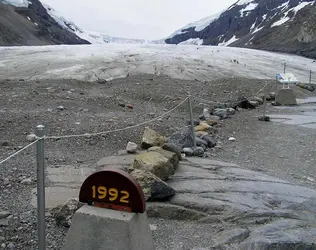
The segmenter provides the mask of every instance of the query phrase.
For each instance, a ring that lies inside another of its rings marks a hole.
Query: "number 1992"
[[[126,190],[119,191],[115,188],[111,188],[107,189],[106,187],[102,186],[92,186],[92,197],[100,199],[100,200],[108,198],[109,201],[114,201],[118,199],[119,197],[121,203],[129,203],[128,199],[129,197],[129,192],[125,191]]]

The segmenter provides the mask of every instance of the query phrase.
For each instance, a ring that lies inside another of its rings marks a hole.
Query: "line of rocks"
[[[132,175],[142,187],[146,201],[165,201],[175,195],[175,190],[166,183],[170,176],[174,175],[178,166],[180,161],[185,157],[190,156],[203,156],[207,148],[214,148],[217,144],[217,132],[222,120],[230,117],[243,108],[252,109],[264,103],[261,97],[255,97],[249,100],[241,96],[237,101],[229,102],[224,105],[218,105],[212,108],[211,111],[207,108],[203,108],[203,113],[198,120],[194,120],[197,148],[193,144],[193,138],[190,126],[187,126],[168,137],[168,138],[151,129],[146,127],[143,134],[140,146],[133,142],[128,142],[125,151],[120,153],[133,156],[132,165],[107,165],[100,169],[115,168],[121,169]],[[52,209],[51,212],[57,224],[70,228],[72,218],[74,214],[82,205],[77,199],[71,199],[65,204]]]
[[[302,83],[298,84],[299,87],[303,89],[305,89],[311,92],[315,91],[316,89],[316,84],[305,84]]]

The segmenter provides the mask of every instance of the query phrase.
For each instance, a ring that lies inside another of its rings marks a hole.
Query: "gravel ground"
[[[186,97],[188,92],[197,99],[193,100],[193,110],[196,117],[201,114],[203,102],[216,101],[225,101],[240,95],[251,96],[268,83],[270,90],[273,90],[273,81],[243,79],[239,78],[223,79],[206,82],[177,80],[164,76],[140,75],[99,83],[89,83],[72,80],[28,81],[0,81],[0,158],[3,159],[28,143],[25,136],[33,131],[37,124],[46,125],[48,135],[60,135],[92,133],[130,126],[150,119],[165,112],[179,103]],[[294,126],[260,122],[256,119],[261,110],[238,112],[234,117],[223,122],[224,126],[220,131],[222,149],[209,152],[211,158],[235,162],[246,168],[259,169],[268,173],[311,186],[315,185],[308,181],[304,181],[301,176],[312,176],[315,172],[315,130],[300,128]],[[30,206],[31,189],[36,186],[36,182],[22,185],[21,181],[29,178],[36,180],[35,147],[31,147],[19,155],[0,166],[0,211],[7,211],[11,213],[9,226],[0,226],[0,248],[36,249],[36,210]],[[102,157],[115,154],[119,149],[124,149],[128,141],[139,142],[144,126],[103,136],[62,139],[58,140],[47,140],[45,146],[46,165],[50,166],[91,164],[92,167]],[[180,242],[172,242],[172,237],[165,238],[164,230],[154,231],[154,236],[159,249],[189,249],[202,241],[201,237],[192,238],[192,224],[183,222],[163,222],[151,218],[151,223],[160,225],[169,234],[176,231],[178,236],[183,238],[182,244],[187,247],[180,248]],[[150,127],[166,135],[170,134],[187,123],[189,117],[186,103],[159,121],[151,122]],[[48,211],[47,213],[47,249],[61,249],[66,230],[56,226]],[[227,141],[227,137],[232,135],[238,139],[233,143]],[[133,104],[133,109],[121,107],[120,104]],[[310,93],[299,90],[299,96],[306,96]],[[270,112],[281,112],[275,108],[269,107]],[[205,234],[204,240],[206,245],[209,234]],[[63,106],[65,110],[57,110],[58,106]]]

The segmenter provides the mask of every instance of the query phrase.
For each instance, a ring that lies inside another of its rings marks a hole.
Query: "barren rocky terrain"
[[[194,116],[198,117],[211,100],[224,102],[242,95],[250,97],[267,84],[267,91],[274,91],[274,81],[239,78],[218,79],[206,82],[173,79],[167,76],[137,75],[106,82],[83,82],[75,80],[0,80],[0,155],[2,159],[29,143],[26,139],[27,135],[35,130],[36,125],[41,124],[45,125],[48,135],[70,135],[101,132],[130,126],[153,119],[177,105],[191,92]],[[206,153],[209,158],[236,163],[245,168],[256,170],[305,186],[315,187],[315,149],[316,129],[273,122],[268,123],[258,121],[257,117],[262,114],[262,107],[259,109],[238,111],[232,118],[224,120],[219,130],[219,147]],[[0,178],[0,211],[7,211],[9,215],[8,225],[0,225],[0,245],[5,249],[36,249],[36,211],[30,204],[32,188],[36,187],[36,161],[35,147],[31,147],[12,159],[1,165]],[[116,154],[119,150],[124,149],[128,141],[139,143],[144,126],[128,130],[99,136],[55,139],[45,140],[46,166],[52,168],[64,167],[68,165],[78,167],[95,166],[96,162],[103,157]],[[158,120],[147,125],[164,135],[169,135],[187,124],[189,117],[187,102],[173,112]],[[182,231],[186,231],[188,237],[192,235],[193,225],[186,222],[166,222],[153,218],[150,223],[161,228],[154,235],[157,245],[161,244],[159,249],[187,249],[185,244],[172,243],[172,238],[168,238],[169,248],[163,244],[167,244],[161,240],[165,237],[162,228],[166,228],[165,233],[169,235],[173,228],[186,225]],[[47,249],[60,249],[67,229],[56,226],[48,210],[47,215]],[[314,93],[294,87],[298,98],[312,97]],[[282,110],[268,105],[268,113],[277,114],[284,112],[290,114],[301,111]],[[207,233],[204,238],[200,236],[191,240],[195,242],[207,241]],[[200,224],[201,231],[209,229],[207,224]],[[227,141],[230,136],[237,138],[235,142]]]

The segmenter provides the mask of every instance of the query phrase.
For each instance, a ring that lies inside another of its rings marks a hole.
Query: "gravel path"
[[[3,159],[28,143],[25,136],[33,131],[37,124],[45,124],[48,135],[78,134],[103,131],[130,126],[150,119],[165,112],[176,105],[187,96],[188,91],[199,100],[192,101],[196,118],[201,113],[204,101],[225,101],[242,94],[249,96],[255,93],[269,81],[235,78],[206,82],[177,80],[164,76],[138,75],[102,83],[88,83],[71,80],[19,81],[0,81],[0,159]],[[274,175],[313,186],[310,181],[304,181],[301,176],[313,176],[315,163],[315,130],[271,123],[264,123],[257,121],[258,110],[242,111],[232,118],[224,121],[225,127],[220,129],[222,149],[210,153],[212,158],[239,163],[245,167],[253,169],[259,168]],[[21,154],[0,166],[0,211],[7,211],[11,213],[8,226],[0,226],[0,244],[3,248],[28,249],[36,249],[36,210],[30,206],[30,193],[32,188],[36,187],[36,175],[35,146],[26,150]],[[144,126],[123,132],[88,138],[77,138],[47,141],[45,147],[46,165],[52,167],[70,164],[78,167],[89,164],[93,166],[102,157],[115,154],[118,150],[123,149],[129,140],[139,142]],[[186,124],[189,118],[187,104],[160,120],[150,124],[150,127],[164,134],[168,135]],[[47,215],[47,249],[60,249],[67,230],[56,226],[48,212]],[[226,140],[231,135],[237,138],[237,142],[231,143]],[[22,184],[20,181],[31,178],[31,183]],[[132,104],[134,108],[128,109],[122,104]],[[164,236],[156,235],[158,244]],[[63,106],[65,110],[57,110],[58,106]],[[273,112],[278,112],[273,108],[268,108]],[[307,91],[299,94],[305,96]]]

